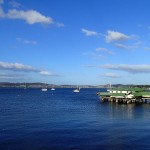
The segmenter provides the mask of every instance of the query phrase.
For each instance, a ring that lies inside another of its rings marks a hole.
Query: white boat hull
[[[40,89],[43,91],[47,91],[46,87],[45,89]]]
[[[74,93],[79,93],[81,91],[78,89],[73,90]]]

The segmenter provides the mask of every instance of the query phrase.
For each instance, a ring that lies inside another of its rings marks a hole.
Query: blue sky
[[[150,4],[150,0],[65,0],[44,0],[40,1],[34,0],[0,0],[0,78],[0,82],[44,82],[58,84],[84,84],[98,85],[110,83],[115,84],[150,84],[150,78],[149,80],[150,70],[150,12],[149,8]]]

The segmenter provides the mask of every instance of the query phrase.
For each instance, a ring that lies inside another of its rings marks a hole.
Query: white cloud
[[[21,38],[17,38],[18,41],[25,44],[30,44],[34,45],[37,44],[37,41],[29,40],[25,40]]]
[[[24,40],[24,43],[27,44],[33,44],[33,45],[37,44],[37,41]]]
[[[107,69],[122,71],[125,71],[129,73],[150,73],[150,65],[142,64],[144,65],[134,65],[120,64],[119,65],[115,64],[107,64],[100,67]]]
[[[104,60],[105,58],[103,55],[92,52],[87,52],[82,55],[86,55],[91,57],[95,59],[97,59]]]
[[[120,78],[121,76],[117,74],[111,73],[106,73],[102,76],[112,78]]]
[[[0,70],[14,71],[19,72],[35,72],[41,74],[39,75],[50,76],[60,76],[62,75],[55,74],[50,72],[43,69],[39,69],[28,65],[26,65],[19,63],[12,63],[4,62],[0,62]]]
[[[121,41],[128,40],[130,37],[122,33],[116,31],[112,31],[108,30],[107,33],[106,38],[105,36],[106,42],[110,42]]]
[[[34,10],[30,10],[26,11],[20,10],[19,11],[15,9],[11,9],[13,10],[9,10],[7,14],[5,14],[5,17],[11,19],[22,19],[24,20],[29,24],[41,23],[46,24],[52,24],[53,22],[52,18],[48,17],[45,16]]]
[[[21,4],[13,0],[8,3],[12,6],[12,7],[17,8],[21,6]]]
[[[22,64],[20,63],[12,63],[4,62],[0,62],[0,69],[9,70],[18,71],[22,71],[26,72],[30,71],[35,72],[39,72],[40,70],[31,66]]]
[[[48,71],[40,71],[39,74],[45,76],[60,76],[60,75],[52,73]]]
[[[113,55],[115,53],[105,48],[99,48],[101,47],[97,48],[96,47],[96,51],[105,52],[111,55]]]
[[[4,18],[5,16],[4,12],[1,6],[0,7],[0,18]]]
[[[14,74],[10,73],[12,74],[8,73],[0,73],[0,79],[5,79],[3,80],[10,79],[24,79],[25,77],[25,75],[23,74]]]
[[[87,36],[97,36],[99,34],[97,32],[88,30],[83,28],[83,29],[80,30]]]
[[[14,19],[18,19],[26,21],[29,24],[33,24],[37,23],[46,24],[53,24],[59,27],[63,27],[65,25],[62,23],[60,23],[53,21],[54,20],[50,17],[45,16],[39,12],[35,10],[28,10],[24,11],[26,10],[9,9],[8,12],[4,12],[3,8],[0,5],[0,18]],[[16,8],[20,6],[21,6],[21,4],[13,0],[8,2],[12,7],[16,7]],[[4,3],[4,1],[2,0],[0,0],[0,4]]]
[[[47,76],[51,76],[53,74],[47,71],[40,71],[42,72],[38,72],[42,75]]]
[[[95,68],[96,66],[89,64],[88,65],[84,65],[84,67],[91,68]]]
[[[58,27],[64,27],[64,24],[62,23],[55,22],[55,25]]]
[[[115,43],[115,46],[119,48],[129,50],[138,48],[138,46],[137,45],[127,46],[119,43]]]
[[[2,7],[0,6],[0,18],[2,18],[6,15],[5,14]],[[0,0],[0,5],[3,4],[4,2],[4,0]]]
[[[150,47],[145,47],[144,50],[150,51]]]

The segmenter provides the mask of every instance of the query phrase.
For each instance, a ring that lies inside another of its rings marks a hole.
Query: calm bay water
[[[0,89],[0,150],[56,150],[54,149],[63,150],[81,149],[86,150],[109,150],[107,149],[116,150],[141,150],[150,149],[150,104],[136,105],[120,105],[108,103],[101,103],[96,93],[100,89],[81,89],[81,93],[72,93],[72,89],[56,89],[56,91],[51,91],[43,92],[39,89]]]

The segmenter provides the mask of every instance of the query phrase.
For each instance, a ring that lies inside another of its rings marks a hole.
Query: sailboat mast
[[[110,83],[110,91],[111,89],[111,81]]]

